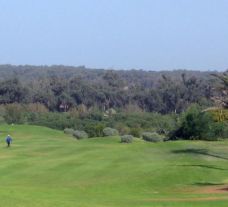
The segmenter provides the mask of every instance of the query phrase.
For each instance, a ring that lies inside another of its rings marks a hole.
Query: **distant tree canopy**
[[[0,65],[0,104],[19,103],[39,103],[43,104],[51,111],[67,111],[82,104],[87,108],[95,107],[104,111],[111,108],[135,108],[140,111],[158,112],[163,114],[175,112],[180,113],[193,103],[197,103],[206,106],[212,106],[211,98],[220,93],[212,89],[217,85],[216,77],[211,76],[209,72],[187,71],[183,70],[176,71],[154,72],[150,71],[134,70],[127,71],[123,70],[109,70],[87,69],[83,66],[79,67],[55,66],[22,66]],[[215,73],[219,77],[223,74]]]
[[[0,84],[0,104],[5,104],[18,102],[16,103],[25,102],[26,102],[28,97],[28,91],[27,87],[22,86],[22,85],[18,79],[14,78],[13,79],[5,80],[7,81],[2,81]]]
[[[228,71],[225,72],[221,74],[211,74],[215,77],[220,81],[217,86],[217,88],[219,92],[218,96],[214,97],[214,100],[221,105],[222,105],[226,108],[228,108]]]

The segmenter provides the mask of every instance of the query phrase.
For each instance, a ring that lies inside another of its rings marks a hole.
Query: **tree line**
[[[83,66],[78,67],[56,66],[22,66],[0,65],[0,104],[23,103],[40,103],[46,106],[49,111],[57,112],[65,112],[70,110],[75,107],[82,106],[88,109],[92,108],[96,108],[101,111],[105,111],[111,108],[122,109],[134,108],[134,110],[149,112],[158,112],[163,114],[172,113],[181,113],[189,106],[194,103],[207,107],[214,105],[213,97],[220,97],[221,93],[217,89],[220,84],[217,77],[222,75],[222,73],[215,72],[213,77],[210,72],[188,71],[183,70],[158,72],[138,70],[128,70],[130,71],[118,70],[88,69]]]

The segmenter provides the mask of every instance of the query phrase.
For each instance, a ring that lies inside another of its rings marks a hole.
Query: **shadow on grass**
[[[199,165],[195,164],[191,164],[193,165],[179,165],[177,166],[188,167],[197,167],[210,169],[219,170],[228,170],[228,169],[221,168],[216,166],[210,165],[205,165],[197,164]]]
[[[194,185],[201,186],[219,186],[222,185],[220,186],[224,185],[224,183],[220,183],[208,182],[196,182],[198,183],[194,183]]]
[[[177,150],[173,150],[172,152],[176,154],[189,154],[202,155],[209,156],[220,159],[228,160],[228,158],[218,155],[210,153],[209,152],[207,149],[199,149],[189,148],[191,149]]]

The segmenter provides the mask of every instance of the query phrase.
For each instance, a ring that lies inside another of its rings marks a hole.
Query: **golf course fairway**
[[[136,138],[132,144],[122,144],[119,137],[108,137],[77,140],[61,131],[38,126],[20,125],[0,125],[0,207],[129,207],[221,207],[228,207],[228,141],[207,142],[203,141],[182,141],[155,143],[145,142]],[[5,137],[8,133],[12,136],[13,142],[10,148],[6,148]]]

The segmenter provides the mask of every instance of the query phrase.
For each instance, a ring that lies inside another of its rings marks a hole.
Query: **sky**
[[[164,70],[181,69],[206,70],[218,70],[222,71],[228,69],[228,0],[0,0],[0,64],[33,65],[68,65],[75,66],[84,65],[90,68],[125,69]]]

